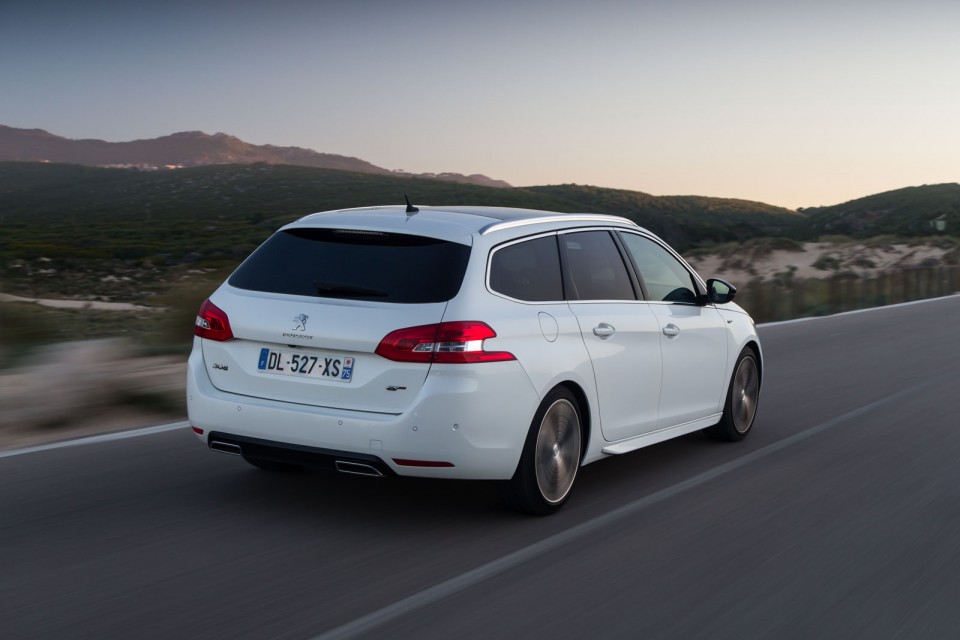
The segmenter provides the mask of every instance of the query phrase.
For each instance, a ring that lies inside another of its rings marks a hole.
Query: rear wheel
[[[518,467],[513,477],[504,487],[507,500],[513,507],[530,514],[545,515],[558,511],[566,501],[572,488],[581,461],[582,423],[579,406],[573,395],[565,388],[556,388],[544,399],[533,419]]]
[[[759,399],[760,378],[757,358],[753,350],[747,347],[740,354],[731,379],[721,420],[717,425],[705,429],[705,433],[716,439],[730,441],[739,441],[746,437],[751,429],[755,417]]]
[[[294,472],[301,471],[303,468],[299,466],[287,463],[278,462],[261,458],[246,455],[242,458],[249,464],[265,471],[276,472]]]

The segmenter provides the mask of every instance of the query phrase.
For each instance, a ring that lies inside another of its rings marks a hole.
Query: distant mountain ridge
[[[258,163],[296,165],[387,176],[428,178],[453,182],[503,188],[512,187],[507,182],[490,178],[481,174],[464,175],[452,172],[417,174],[389,170],[355,157],[324,153],[300,147],[285,147],[270,145],[255,145],[224,133],[209,134],[199,131],[182,132],[156,138],[121,142],[109,142],[97,139],[70,139],[56,135],[42,129],[23,129],[0,125],[0,161],[45,162],[78,164],[89,166],[122,167],[153,169],[188,167],[221,164],[249,164]]]
[[[95,225],[126,224],[134,226],[143,220],[187,223],[193,221],[245,220],[256,225],[242,232],[262,241],[261,221],[271,230],[301,216],[318,211],[402,202],[404,193],[417,205],[486,205],[568,212],[589,212],[621,215],[662,236],[679,249],[705,243],[741,241],[758,236],[800,235],[806,218],[796,212],[762,203],[695,196],[654,196],[642,193],[568,184],[536,187],[497,188],[416,177],[368,174],[310,167],[261,163],[199,166],[170,171],[145,171],[38,162],[0,162],[0,224],[30,224],[41,221],[54,227],[65,221]],[[4,238],[0,235],[0,264],[2,260]],[[64,237],[68,243],[78,238]]]
[[[170,172],[129,172],[140,176],[86,170],[84,179],[104,183],[115,181],[136,192],[137,185],[164,184],[166,189],[181,191],[180,180],[202,181],[207,189],[190,197],[195,200],[205,193],[220,193],[218,201],[208,201],[208,207],[233,200],[233,191],[220,192],[222,180],[239,184],[253,175],[258,186],[282,198],[269,203],[247,192],[234,206],[256,206],[266,211],[295,204],[290,210],[305,213],[322,209],[397,202],[399,194],[409,193],[414,200],[439,204],[481,204],[609,213],[626,216],[681,246],[779,235],[810,240],[825,234],[841,234],[861,238],[884,234],[905,236],[960,235],[960,185],[953,183],[916,186],[879,193],[835,205],[793,210],[758,202],[700,196],[655,196],[641,192],[573,184],[518,187],[477,174],[466,176],[454,173],[414,174],[384,169],[358,158],[318,152],[302,148],[251,144],[224,133],[182,132],[159,138],[116,143],[99,140],[70,140],[39,129],[19,129],[0,125],[0,161],[25,162],[32,167],[0,167],[0,181],[11,186],[4,199],[11,204],[25,183],[38,182],[38,189],[30,195],[33,206],[46,197],[58,197],[70,180],[48,193],[55,175],[78,177],[68,166],[40,168],[39,163],[138,168],[180,166],[188,169],[161,176]],[[57,208],[75,209],[90,197],[80,192],[71,199],[57,200]],[[113,194],[99,205],[107,212],[121,194]],[[461,185],[446,189],[432,182]],[[0,201],[0,217],[8,208]],[[136,206],[157,206],[145,200]],[[318,171],[347,172],[321,175]],[[272,191],[282,184],[284,191]]]

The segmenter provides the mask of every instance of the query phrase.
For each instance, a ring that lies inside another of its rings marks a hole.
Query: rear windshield
[[[281,231],[273,235],[246,260],[229,279],[230,285],[243,289],[293,295],[371,300],[395,303],[431,303],[448,301],[457,294],[462,282],[471,247],[460,244],[427,237],[370,231],[301,228]]]

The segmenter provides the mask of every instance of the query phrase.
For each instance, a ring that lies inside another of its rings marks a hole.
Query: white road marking
[[[104,434],[51,443],[6,451],[0,451],[0,458],[12,457],[32,453],[95,444],[144,436],[189,427],[190,423],[186,421],[173,423],[138,429]]]
[[[819,316],[805,317],[773,322],[757,324],[756,327],[770,327],[839,317],[877,311],[894,308],[909,306],[960,297],[960,293],[957,293],[934,298],[929,298],[907,302],[847,311],[825,316]]]
[[[586,537],[594,532],[685,491],[699,486],[812,437],[845,422],[897,401],[939,381],[927,381],[865,405],[774,443],[768,445],[674,485],[638,499],[623,506],[442,582],[378,610],[316,636],[313,640],[338,640],[357,637],[466,590],[568,544]]]

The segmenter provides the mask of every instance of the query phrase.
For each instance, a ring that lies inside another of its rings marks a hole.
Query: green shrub
[[[827,235],[822,235],[817,238],[817,242],[836,245],[850,244],[856,241],[851,236],[839,234],[829,234]]]
[[[815,269],[827,271],[837,271],[840,269],[841,265],[839,258],[830,254],[825,253],[811,265]]]

